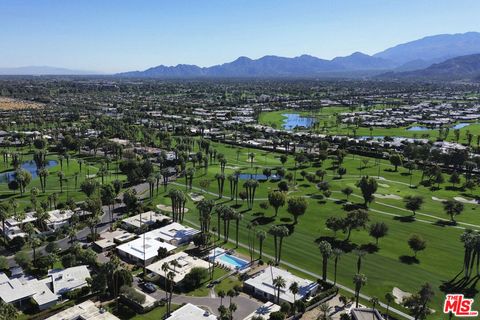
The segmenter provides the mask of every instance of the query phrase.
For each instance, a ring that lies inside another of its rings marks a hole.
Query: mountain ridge
[[[424,69],[436,63],[442,62],[451,58],[480,52],[480,32],[469,32],[461,34],[445,34],[430,36],[397,45],[372,55],[368,55],[357,51],[348,56],[338,57],[328,60],[305,54],[294,57],[284,57],[273,55],[268,55],[255,59],[243,56],[232,61],[208,67],[181,64],[174,66],[167,66],[161,65],[149,68],[143,71],[134,71],[115,74],[119,77],[160,78],[220,78],[233,77],[256,78],[291,77],[325,77],[329,75],[336,77],[359,77],[380,74],[390,71],[397,72],[405,72]]]
[[[476,81],[480,80],[480,54],[472,54],[474,55],[469,55],[452,58],[442,62],[434,64],[424,69],[420,70],[404,72],[397,72],[399,73],[391,72],[377,76],[380,78],[407,79],[421,79],[449,81],[462,80],[471,80]]]

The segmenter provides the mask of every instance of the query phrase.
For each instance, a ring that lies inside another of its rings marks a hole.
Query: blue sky
[[[270,54],[285,56],[294,56],[309,54],[323,58],[348,55],[356,51],[372,54],[394,45],[430,35],[445,33],[461,33],[469,31],[480,31],[478,16],[480,1],[475,0],[200,0],[32,0],[0,0],[0,67],[44,65],[95,71],[112,72],[143,69],[161,64],[172,65],[183,63],[205,66],[231,61],[240,56],[255,58]]]

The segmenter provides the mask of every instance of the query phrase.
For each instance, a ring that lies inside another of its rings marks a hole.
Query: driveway
[[[172,297],[172,303],[179,305],[186,303],[189,303],[206,308],[212,313],[218,315],[218,309],[221,299],[218,297],[213,297],[209,296],[205,297],[198,297],[174,294]],[[243,293],[238,296],[233,298],[231,301],[237,305],[237,309],[234,314],[234,319],[243,319],[264,304],[254,299]],[[158,289],[153,293],[146,293],[149,295],[158,300],[164,299],[166,295],[165,291]],[[142,285],[139,285],[140,281],[136,276],[134,279],[134,285],[143,291]],[[228,307],[230,297],[223,298],[223,304]]]

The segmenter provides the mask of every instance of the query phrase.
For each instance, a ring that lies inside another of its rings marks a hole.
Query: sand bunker
[[[388,199],[401,200],[402,198],[400,196],[392,194],[374,194],[375,197],[381,199]]]
[[[411,296],[412,294],[408,292],[403,291],[400,289],[396,287],[394,287],[392,291],[393,296],[394,294],[395,299],[395,303],[400,304],[402,303],[404,298],[407,298]]]
[[[167,206],[162,204],[158,204],[156,207],[160,210],[166,212],[172,212],[172,210],[171,206]],[[187,208],[185,208],[185,212],[188,212],[189,209]]]
[[[202,194],[198,193],[191,193],[187,194],[189,195],[192,200],[192,201],[197,202],[198,202],[204,199],[204,196]]]
[[[464,203],[469,204],[478,204],[477,200],[469,200],[462,197],[454,197],[454,200]]]
[[[446,201],[446,199],[443,199],[432,196],[432,200],[442,202]]]

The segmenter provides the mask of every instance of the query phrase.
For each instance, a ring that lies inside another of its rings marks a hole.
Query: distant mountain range
[[[37,76],[46,75],[87,75],[98,74],[95,72],[78,70],[74,70],[63,68],[54,67],[46,66],[24,66],[26,67],[6,68],[0,68],[0,75],[33,75]]]
[[[292,58],[273,56],[267,56],[257,59],[251,59],[247,57],[241,57],[231,62],[210,67],[202,67],[182,64],[175,66],[166,66],[162,65],[142,71],[135,71],[122,73],[115,75],[120,77],[157,78],[169,79],[176,78],[225,78],[229,77],[246,78],[318,77],[358,77],[373,76],[381,74],[396,75],[400,73],[423,69],[455,57],[468,55],[480,52],[480,32],[469,32],[462,34],[446,34],[427,37],[390,48],[371,56],[358,52],[345,57],[338,57],[331,60],[327,60],[307,55]]]
[[[338,78],[373,77],[407,79],[413,78],[456,79],[476,79],[477,70],[480,71],[479,64],[475,62],[477,58],[475,54],[480,54],[480,32],[468,32],[461,34],[447,34],[431,36],[395,46],[370,56],[360,52],[356,52],[348,56],[335,58],[331,60],[322,59],[309,55],[303,55],[291,58],[270,55],[255,59],[240,57],[231,62],[209,67],[200,67],[195,65],[181,64],[174,66],[167,66],[161,65],[141,71],[134,71],[115,74],[114,77],[155,78],[162,79],[213,78]],[[86,75],[95,73],[86,71],[72,70],[62,68],[33,66],[16,68],[0,68],[0,75]]]
[[[406,79],[417,79],[440,80],[446,81],[461,80],[467,80],[480,81],[480,54],[474,54],[472,55],[462,56],[449,59],[443,62],[436,64],[434,64],[424,69],[420,70],[405,72],[391,72],[377,76],[381,78]]]

